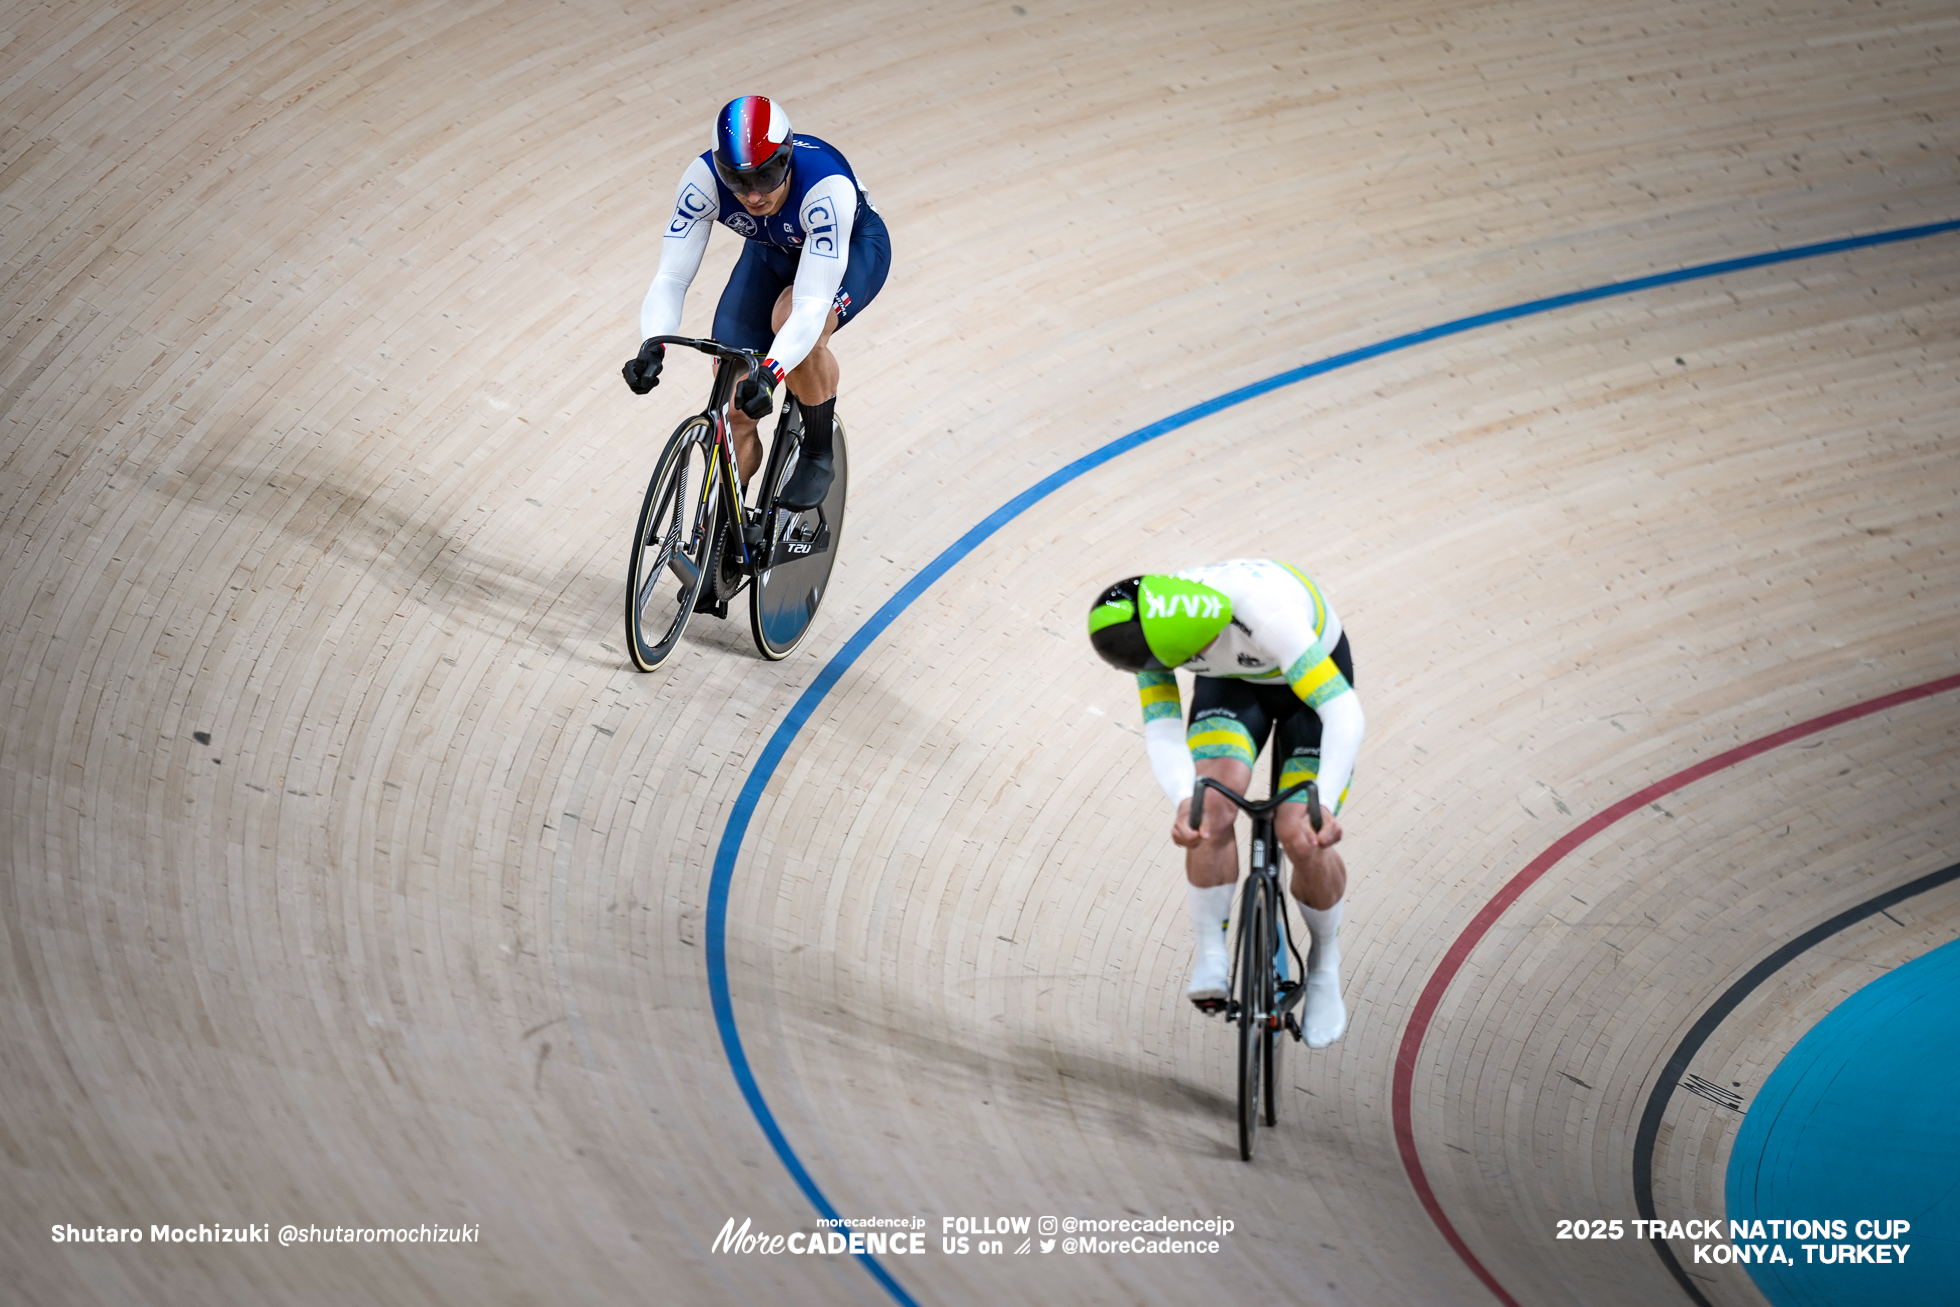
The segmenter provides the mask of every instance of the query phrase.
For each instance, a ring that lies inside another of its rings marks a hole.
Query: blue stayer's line
[[[746,1102],[781,1162],[821,1216],[835,1220],[838,1215],[786,1139],[758,1087],[735,1024],[727,972],[726,919],[736,860],[757,804],[788,748],[836,683],[882,633],[933,584],[1007,523],[1067,483],[1127,452],[1185,426],[1288,385],[1419,344],[1565,307],[1755,268],[1960,231],[1960,219],[1859,236],[1711,263],[1585,289],[1458,319],[1319,360],[1245,386],[1193,406],[1109,442],[1044,478],[978,523],[911,578],[860,627],[804,690],[764,747],[736,799],[713,863],[706,915],[706,960],[714,1018],[732,1071]],[[918,1304],[873,1256],[857,1254],[871,1275],[904,1307]]]

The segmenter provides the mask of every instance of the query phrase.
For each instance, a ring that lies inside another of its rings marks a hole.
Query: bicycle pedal
[[[1215,1015],[1226,1012],[1230,1005],[1228,1000],[1220,998],[1204,998],[1192,1000],[1194,1006],[1202,1013],[1208,1016]]]
[[[714,599],[711,593],[704,589],[696,601],[692,612],[699,614],[708,614],[720,619],[725,619],[728,612],[727,602]]]
[[[1285,1028],[1297,1042],[1303,1040],[1303,1033],[1293,1013],[1288,1012],[1284,1019]]]

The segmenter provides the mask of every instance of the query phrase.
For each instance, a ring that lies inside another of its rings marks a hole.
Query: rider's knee
[[[1303,804],[1289,803],[1281,805],[1275,816],[1275,832],[1282,845],[1290,854],[1297,848],[1304,850],[1317,845]]]
[[[1231,815],[1214,816],[1207,812],[1205,826],[1201,834],[1202,841],[1206,846],[1214,849],[1232,844],[1236,839],[1235,824]]]
[[[1311,877],[1318,877],[1330,874],[1336,854],[1331,848],[1323,848],[1314,837],[1310,827],[1303,822],[1299,830],[1292,835],[1280,834],[1280,843],[1290,862],[1301,874]]]

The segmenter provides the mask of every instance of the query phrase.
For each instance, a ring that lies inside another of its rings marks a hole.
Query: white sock
[[[1296,900],[1307,923],[1311,938],[1307,963],[1308,973],[1338,973],[1340,959],[1338,937],[1342,921],[1344,898],[1327,909],[1315,909],[1306,905],[1304,901]]]
[[[1301,901],[1300,905],[1311,935],[1306,982],[1306,999],[1301,1021],[1303,1038],[1310,1048],[1325,1048],[1344,1035],[1347,1022],[1346,1011],[1340,991],[1338,936],[1343,912],[1344,899],[1325,910],[1313,909]]]
[[[1187,884],[1187,899],[1200,954],[1213,953],[1219,956],[1229,955],[1226,932],[1236,888],[1233,884],[1201,888]]]

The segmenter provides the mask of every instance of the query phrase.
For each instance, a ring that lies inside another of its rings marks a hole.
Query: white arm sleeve
[[[662,240],[660,264],[641,306],[640,325],[641,340],[652,336],[676,334],[680,325],[684,296],[701,264],[718,206],[716,185],[708,165],[697,156],[684,173],[676,193],[675,205]]]
[[[1247,593],[1245,605],[1258,628],[1260,648],[1282,668],[1293,688],[1321,719],[1323,735],[1316,783],[1324,808],[1335,812],[1350,781],[1365,729],[1365,718],[1358,695],[1331,666],[1324,668],[1333,681],[1315,680],[1314,673],[1340,642],[1343,627],[1331,607],[1327,606],[1324,629],[1316,632],[1312,610],[1303,602],[1301,592],[1284,583],[1275,590]],[[1312,702],[1337,682],[1339,691],[1316,705]],[[1235,611],[1242,606],[1235,598]]]
[[[1322,723],[1321,754],[1317,779],[1317,786],[1324,808],[1336,810],[1351,779],[1360,744],[1365,732],[1365,718],[1357,692],[1350,689],[1321,705],[1315,710]]]
[[[1143,730],[1147,754],[1155,777],[1168,799],[1175,805],[1190,797],[1195,784],[1195,767],[1191,757],[1182,720],[1173,716],[1145,723]]]
[[[791,313],[774,339],[768,355],[785,375],[803,361],[818,342],[847,267],[849,245],[858,196],[854,184],[844,175],[825,177],[806,192],[798,218],[806,236],[793,285]]]

